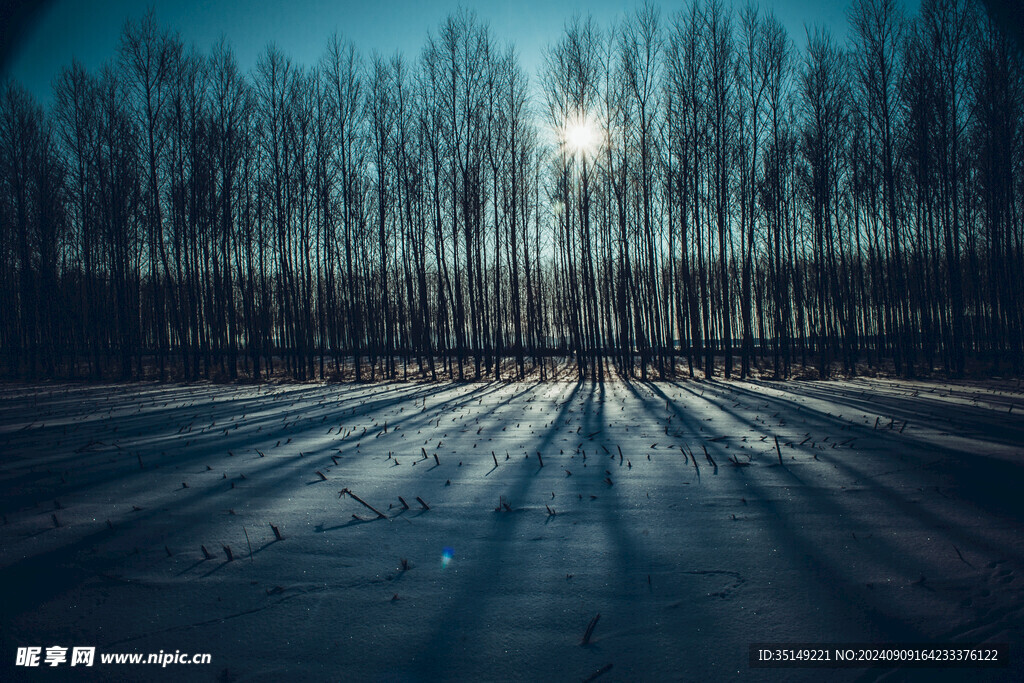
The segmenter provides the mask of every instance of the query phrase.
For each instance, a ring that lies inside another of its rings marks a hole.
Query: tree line
[[[202,54],[149,15],[125,25],[118,55],[94,74],[75,61],[54,79],[52,103],[45,110],[13,80],[0,91],[0,363],[8,377],[210,378],[508,378],[551,374],[555,357],[569,358],[579,377],[788,376],[810,368],[820,377],[885,366],[904,376],[937,370],[960,376],[977,363],[993,372],[1021,372],[1024,355],[1024,205],[1024,69],[1020,52],[973,0],[924,0],[917,16],[903,16],[895,0],[853,0],[845,46],[823,28],[809,28],[800,50],[775,16],[750,4],[736,9],[716,0],[695,0],[668,14],[647,3],[610,27],[585,17],[569,20],[532,82],[513,46],[504,46],[474,14],[458,10],[431,31],[417,57],[362,55],[351,42],[334,36],[316,65],[300,66],[271,44],[245,74],[225,41]]]

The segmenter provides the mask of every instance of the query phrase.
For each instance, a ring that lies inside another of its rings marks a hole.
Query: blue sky
[[[298,64],[312,65],[320,58],[329,35],[335,31],[353,40],[365,55],[374,50],[389,55],[398,50],[413,58],[419,54],[428,32],[435,29],[448,13],[462,6],[473,10],[489,24],[496,39],[515,43],[525,69],[534,81],[543,49],[557,39],[565,21],[575,14],[592,15],[604,27],[639,3],[620,0],[465,0],[459,1],[411,0],[305,0],[232,2],[208,0],[155,0],[148,4],[134,0],[85,1],[55,0],[23,34],[19,45],[4,73],[20,81],[45,105],[51,100],[50,85],[55,75],[76,56],[91,71],[116,56],[124,20],[141,16],[152,5],[159,21],[180,32],[185,41],[207,51],[223,35],[232,45],[243,69],[249,70],[269,42],[273,41]],[[799,46],[804,42],[804,24],[826,24],[840,40],[845,38],[849,0],[778,0],[760,6],[773,8]],[[657,3],[665,16],[683,5],[683,1]],[[921,0],[900,0],[906,11],[915,12]]]

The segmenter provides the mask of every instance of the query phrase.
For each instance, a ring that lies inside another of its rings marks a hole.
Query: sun
[[[568,151],[574,155],[587,156],[592,156],[596,150],[599,140],[599,136],[596,126],[585,116],[576,116],[566,120],[563,130],[563,142]]]

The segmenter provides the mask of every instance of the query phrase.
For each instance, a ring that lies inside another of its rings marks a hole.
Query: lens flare
[[[452,559],[454,555],[454,550],[450,547],[444,547],[442,555],[442,569],[446,569]]]

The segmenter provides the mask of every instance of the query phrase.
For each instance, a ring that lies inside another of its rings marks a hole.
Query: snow
[[[1021,501],[1024,394],[1013,382],[949,383],[864,379],[830,382],[522,383],[273,384],[260,386],[0,384],[0,485],[3,491],[0,547],[2,680],[36,679],[42,672],[12,667],[17,646],[94,646],[101,652],[210,652],[210,665],[102,666],[73,671],[77,679],[198,680],[581,680],[612,663],[599,680],[871,680],[895,673],[885,669],[752,669],[747,646],[756,642],[1011,643],[1011,668],[945,670],[953,678],[1021,680],[1024,615],[1024,506]],[[587,625],[600,613],[589,644],[581,644]],[[381,518],[341,490],[346,489],[385,515]],[[917,670],[931,681],[943,670]]]

